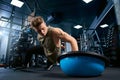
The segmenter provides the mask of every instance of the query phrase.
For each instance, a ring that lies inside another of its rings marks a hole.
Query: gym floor
[[[59,66],[57,66],[53,67],[50,71],[46,71],[42,69],[38,68],[33,69],[29,70],[31,69],[27,70],[28,69],[24,70],[16,70],[8,68],[0,68],[0,80],[120,80],[120,68],[115,68],[107,67],[106,69],[102,74],[102,75],[94,77],[71,77],[64,74],[61,70]]]

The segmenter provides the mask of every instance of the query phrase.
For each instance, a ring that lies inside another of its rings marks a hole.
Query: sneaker
[[[51,70],[53,67],[53,65],[50,65],[47,69],[47,70]]]
[[[53,65],[50,65],[44,68],[49,71],[50,70],[53,68]]]

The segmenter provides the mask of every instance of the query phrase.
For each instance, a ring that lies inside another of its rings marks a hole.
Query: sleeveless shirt
[[[42,40],[39,39],[40,42],[41,40],[41,43],[43,46],[45,54],[52,63],[56,63],[58,55],[60,55],[61,51],[61,47],[56,47],[55,43],[54,42],[53,38],[52,34],[53,36],[52,31],[53,27],[48,27],[48,31],[45,37],[43,38],[40,39]],[[40,35],[41,34],[37,35],[40,36]],[[39,37],[38,36],[38,38],[39,38]],[[61,45],[61,42],[60,43]]]

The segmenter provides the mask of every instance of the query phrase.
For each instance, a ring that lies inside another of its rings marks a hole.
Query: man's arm
[[[58,28],[54,28],[53,31],[54,36],[58,39],[60,39],[66,42],[69,42],[71,45],[72,51],[78,51],[78,45],[76,39],[67,33],[62,30]]]

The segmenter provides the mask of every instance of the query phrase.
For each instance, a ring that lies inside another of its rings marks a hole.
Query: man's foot
[[[45,68],[45,70],[49,70],[48,71],[52,69],[53,67],[53,65],[47,65]]]

